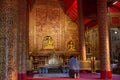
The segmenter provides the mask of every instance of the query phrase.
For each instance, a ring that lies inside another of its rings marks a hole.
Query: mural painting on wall
[[[29,41],[30,45],[30,48],[31,52],[40,52],[43,48],[43,38],[48,35],[49,36],[51,36],[54,41],[55,50],[59,51],[63,51],[67,49],[67,47],[66,47],[69,40],[74,39],[72,40],[76,43],[75,48],[76,46],[76,50],[79,50],[79,37],[77,24],[76,24],[66,15],[61,7],[49,7],[49,9],[47,4],[44,5],[34,6],[30,16],[30,23],[33,23],[31,24],[30,25],[30,43]],[[34,18],[33,16],[34,14]]]
[[[88,53],[92,54],[92,55],[97,57],[98,58],[99,57],[98,52],[98,31],[97,27],[94,27],[86,31],[85,35],[86,39],[86,44],[87,54],[90,54]]]
[[[57,9],[52,8],[54,9],[50,8],[36,8],[36,44],[39,44],[43,45],[39,42],[42,42],[41,39],[43,37],[47,34],[52,35],[50,36],[54,36],[55,41],[53,42],[57,44],[59,43],[56,43],[59,37],[59,35],[58,35],[60,32],[60,11],[61,10]],[[41,49],[42,47],[43,46],[38,46],[38,49]]]
[[[60,10],[58,9],[42,8],[36,8],[36,26],[39,28],[36,30],[42,31],[43,29],[46,25],[50,25],[52,28],[59,27],[60,21],[59,23],[60,19]]]

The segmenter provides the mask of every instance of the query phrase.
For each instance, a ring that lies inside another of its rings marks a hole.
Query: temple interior
[[[68,60],[70,55],[77,55],[79,60],[81,60],[82,53],[81,55],[80,50],[80,40],[79,36],[80,36],[79,32],[78,21],[79,15],[78,17],[77,4],[77,0],[70,0],[70,2],[67,0],[48,0],[50,1],[42,0],[35,0],[35,1],[31,6],[31,7],[29,15],[29,55],[32,56],[33,56],[35,62],[34,67],[35,65],[35,69],[37,69],[41,66],[44,66],[53,63],[56,63],[54,59],[53,62],[50,61],[50,55],[54,53],[60,61],[60,63],[58,62],[56,62],[62,65],[66,65],[64,64],[67,63]],[[99,62],[100,58],[99,53],[99,41],[97,19],[97,8],[96,1],[94,0],[90,1],[83,1],[83,14],[84,18],[83,20],[85,28],[85,39],[86,55],[86,59],[88,63],[91,61],[91,57],[95,57],[98,63],[97,64],[97,65],[101,64]],[[113,61],[118,60],[120,53],[120,34],[119,25],[120,17],[119,12],[114,10],[113,7],[114,9],[116,5],[120,4],[119,2],[112,6],[113,3],[108,2],[108,11],[107,13],[109,30],[110,34],[110,49],[111,61]],[[86,68],[88,68],[88,70],[90,70],[90,66]],[[98,71],[100,67],[98,65]],[[94,7],[93,5],[94,3]]]
[[[66,72],[64,73],[68,73],[68,69],[66,66],[70,56],[73,55],[77,56],[79,63],[81,71],[96,72],[101,73],[101,78],[111,78],[112,73],[120,74],[120,0],[17,0],[9,1],[5,0],[0,2],[0,28],[1,26],[0,33],[0,75],[7,75],[1,77],[0,80],[8,80],[8,78],[11,80],[19,80],[20,77],[25,78],[24,75],[34,74],[51,73],[62,73],[61,68],[65,68]],[[117,68],[113,70],[111,66],[112,64],[116,64]],[[39,71],[44,70],[46,71]]]

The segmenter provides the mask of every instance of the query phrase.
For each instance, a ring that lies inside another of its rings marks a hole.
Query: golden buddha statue
[[[44,41],[43,39],[43,49],[54,49],[54,47],[53,40],[51,36],[46,36]]]
[[[30,56],[29,57],[27,60],[27,71],[32,71],[33,69],[33,58],[34,57]]]
[[[74,41],[69,41],[68,46],[68,51],[76,51],[75,46],[73,42]]]

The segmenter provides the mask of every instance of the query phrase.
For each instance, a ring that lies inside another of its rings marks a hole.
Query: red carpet
[[[33,78],[33,76],[27,76],[27,80],[102,80],[104,79],[100,79],[100,74],[96,74],[88,73],[84,74],[82,73],[81,72],[80,77],[79,79],[65,78]],[[116,75],[114,74],[113,73],[112,78],[111,80],[120,80],[120,75]],[[108,80],[107,78],[106,80]]]

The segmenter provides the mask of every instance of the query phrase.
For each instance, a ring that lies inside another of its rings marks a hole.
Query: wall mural
[[[98,48],[99,50],[98,46],[99,47],[98,43],[99,45],[98,40],[98,29],[96,25],[95,27],[93,27],[89,29],[87,29],[85,34],[86,42],[86,50],[87,48],[86,52],[87,50],[87,55],[89,55],[91,56],[89,57],[94,56],[98,59],[99,59]]]
[[[36,44],[42,44],[40,42],[41,36],[43,38],[45,36],[49,35],[55,40],[57,40],[59,38],[58,33],[60,33],[60,21],[59,23],[60,19],[60,13],[59,9],[55,9],[45,8],[46,9],[37,8],[36,11]],[[37,47],[39,50],[41,46],[37,46]]]
[[[88,56],[90,53],[92,56],[96,56],[99,60],[99,50],[98,46],[99,48],[98,35],[98,31],[97,27],[98,26],[94,27],[86,31],[85,38],[86,36],[86,47]],[[119,46],[120,42],[120,32],[119,28],[110,28],[110,44],[111,58],[112,63],[113,62],[117,61],[116,62],[120,61],[120,44]]]
[[[67,45],[70,40],[71,40],[76,43],[74,43],[77,51],[79,50],[79,37],[77,24],[74,23],[64,12],[58,0],[52,0],[48,1],[47,3],[45,2],[46,4],[39,2],[42,0],[36,0],[39,1],[34,4],[33,8],[30,13],[29,32],[29,46],[30,52],[40,52],[43,48],[43,40],[45,36],[49,36],[52,37],[52,38],[54,42],[54,46],[55,50],[60,51],[65,51],[67,49]],[[54,2],[49,2],[51,1],[55,1],[53,6],[48,3],[52,3]],[[37,4],[40,3],[39,5]]]

